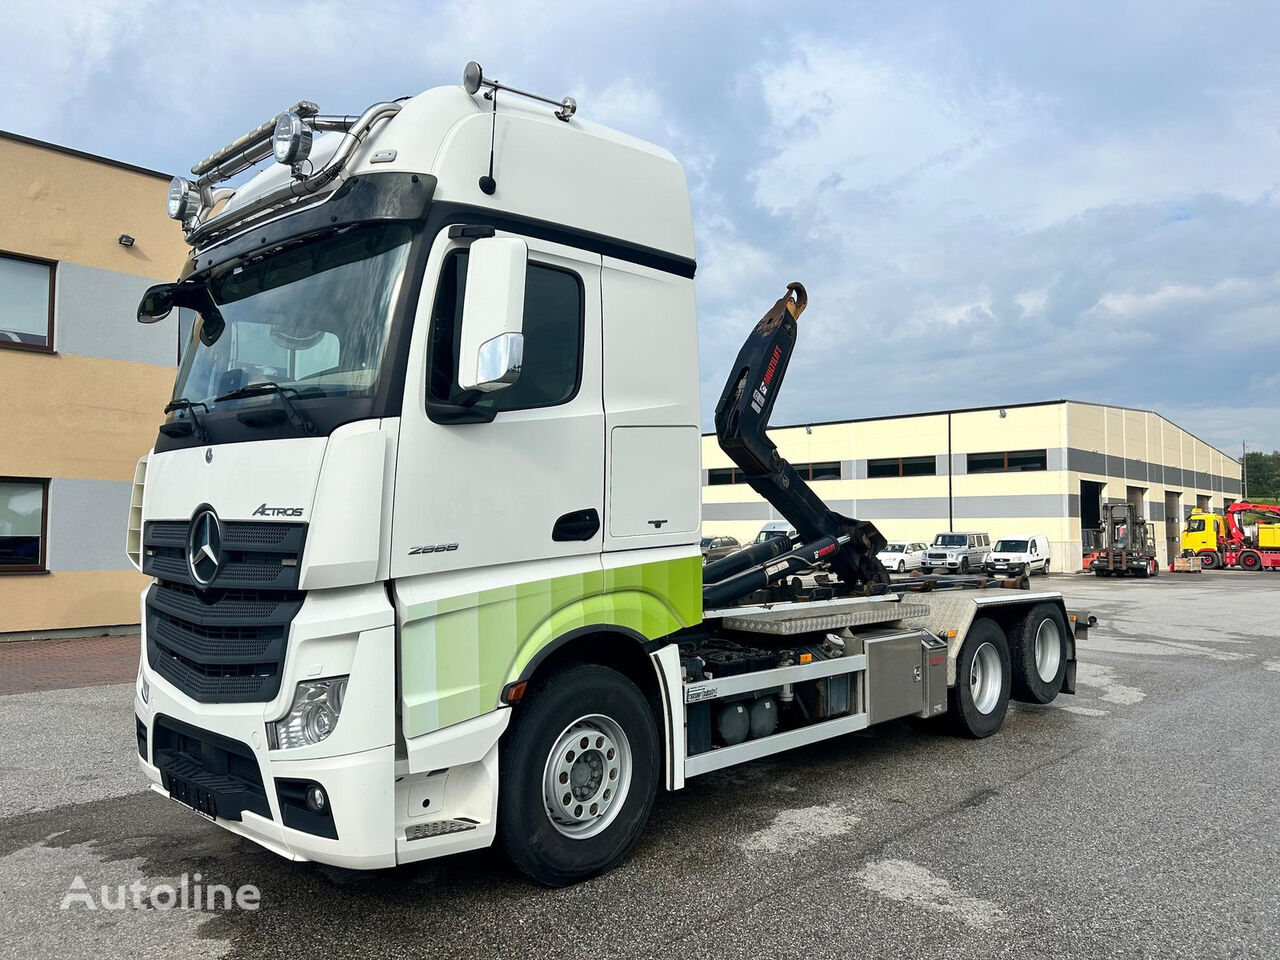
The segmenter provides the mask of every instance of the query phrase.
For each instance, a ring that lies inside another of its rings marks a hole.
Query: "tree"
[[[1269,454],[1260,452],[1247,452],[1246,457],[1247,492],[1249,500],[1280,497],[1280,451],[1274,451]]]

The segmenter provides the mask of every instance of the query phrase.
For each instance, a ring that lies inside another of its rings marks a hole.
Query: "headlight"
[[[286,749],[317,744],[326,739],[336,727],[342,708],[349,677],[344,676],[320,680],[300,682],[297,686],[291,708],[283,719],[267,726],[272,749]]]
[[[273,150],[276,161],[282,164],[294,165],[307,159],[312,145],[313,133],[298,114],[286,111],[277,117],[273,138]]]
[[[174,177],[170,184],[167,196],[167,213],[170,218],[183,222],[195,216],[198,210],[199,202],[199,190],[192,182],[181,177]]]

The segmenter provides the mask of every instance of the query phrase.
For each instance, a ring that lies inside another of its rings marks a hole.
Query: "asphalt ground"
[[[0,957],[136,957],[155,950],[167,957],[447,956],[690,957],[1275,957],[1280,955],[1280,765],[1276,758],[1280,693],[1280,575],[1213,572],[1132,582],[1055,575],[1048,583],[1101,621],[1079,653],[1079,692],[1046,707],[1013,706],[1001,732],[984,742],[963,741],[898,722],[694,781],[682,793],[660,796],[646,832],[630,860],[611,874],[563,891],[536,888],[492,850],[373,874],[287,862],[142,789],[135,767],[130,683],[0,696]],[[260,909],[226,911],[58,908],[78,877],[98,899],[101,885],[178,883],[184,872],[212,883],[260,888]]]

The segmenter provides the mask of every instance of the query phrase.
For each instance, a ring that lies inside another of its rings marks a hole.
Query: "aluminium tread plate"
[[[866,604],[833,601],[829,604],[815,605],[809,609],[789,609],[785,606],[742,614],[724,616],[722,624],[725,629],[744,632],[782,636],[837,630],[846,627],[861,627],[926,617],[929,613],[928,604],[912,601]]]

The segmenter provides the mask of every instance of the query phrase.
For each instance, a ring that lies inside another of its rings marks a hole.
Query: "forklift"
[[[1133,504],[1127,503],[1104,504],[1102,508],[1102,548],[1088,566],[1099,577],[1123,576],[1156,577],[1159,571],[1153,530],[1146,520],[1139,516]]]

